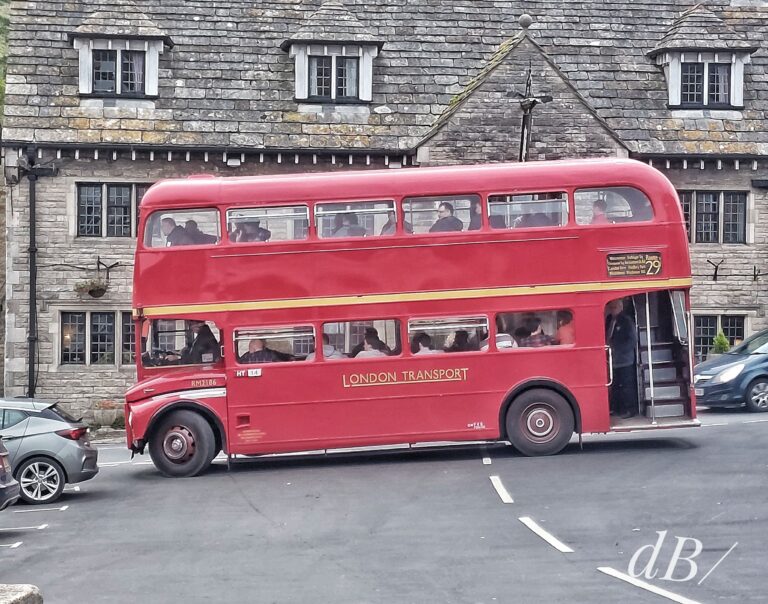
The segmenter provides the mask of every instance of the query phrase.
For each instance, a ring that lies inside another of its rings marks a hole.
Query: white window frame
[[[668,85],[668,103],[670,107],[681,108],[682,96],[682,63],[704,63],[704,77],[703,104],[701,108],[709,108],[709,63],[731,63],[729,105],[717,105],[712,109],[737,109],[743,107],[744,101],[744,66],[752,61],[749,52],[687,52],[673,51],[657,55],[657,64],[663,66]],[[700,108],[696,104],[690,108]]]
[[[75,370],[69,368],[101,368],[110,369],[135,368],[139,359],[135,359],[133,363],[122,363],[122,356],[123,328],[122,321],[122,313],[133,313],[130,309],[108,306],[110,307],[98,308],[58,307],[53,309],[56,317],[56,321],[51,322],[51,333],[56,343],[55,348],[56,359],[52,364],[52,370]],[[91,362],[91,317],[92,313],[113,313],[115,316],[114,363],[95,364]],[[62,313],[85,313],[85,363],[62,363],[62,357],[63,348],[61,339],[62,331]]]
[[[154,97],[159,94],[159,56],[164,50],[163,40],[96,39],[86,38],[74,38],[73,45],[79,53],[79,93],[85,95],[102,96],[102,93],[93,91],[93,50],[117,50],[116,78],[115,93],[103,93],[103,96],[137,98]],[[144,94],[126,93],[121,92],[122,50],[127,50],[145,52],[144,77]]]
[[[295,99],[300,100],[310,99],[309,90],[309,81],[310,77],[309,56],[333,56],[332,69],[331,103],[336,100],[336,56],[358,57],[358,102],[370,102],[372,98],[372,85],[373,59],[378,56],[378,47],[374,45],[354,45],[312,44],[292,43],[288,56],[294,58],[295,66]],[[344,101],[353,103],[356,101]]]

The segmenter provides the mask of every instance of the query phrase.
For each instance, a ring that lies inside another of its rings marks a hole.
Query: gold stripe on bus
[[[522,286],[494,288],[401,293],[397,294],[367,294],[355,296],[344,296],[256,301],[147,307],[143,310],[143,316],[149,317],[154,316],[199,313],[209,313],[233,311],[287,309],[401,302],[441,301],[463,299],[501,297],[515,297],[540,294],[577,293],[643,288],[670,288],[689,287],[693,284],[691,277],[659,280],[644,280]],[[133,315],[142,314],[137,308]]]

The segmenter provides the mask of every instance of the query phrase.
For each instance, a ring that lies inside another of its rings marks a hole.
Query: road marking
[[[761,419],[757,420],[747,420],[742,423],[748,424],[757,423],[763,423],[768,422],[768,420],[764,419]]]
[[[574,553],[573,549],[566,545],[550,533],[537,524],[534,520],[529,517],[521,517],[518,519],[532,531],[546,541],[556,549],[563,553]]]
[[[153,465],[153,462],[151,461],[142,461],[138,462],[136,462],[132,465]]]
[[[704,427],[725,426],[730,425],[727,423],[712,423],[710,424],[703,424]]]
[[[500,480],[499,476],[490,476],[490,479],[496,491],[501,499],[503,503],[508,504],[514,503],[513,499]]]
[[[44,508],[24,510],[13,510],[14,513],[26,513],[37,512],[60,511],[65,511],[70,507],[67,505],[56,508]]]
[[[68,491],[80,492],[80,490],[81,490],[79,486],[71,486],[73,487],[68,486],[63,490]]]
[[[24,542],[20,541],[12,544],[0,544],[0,548],[5,548],[14,549],[19,547]]]
[[[484,465],[491,465],[492,463],[492,462],[490,457],[483,457],[482,461]]]
[[[42,530],[48,527],[48,524],[43,524],[38,526],[14,527],[0,528],[0,531],[12,531],[33,530]]]
[[[706,574],[696,585],[701,585],[703,582],[715,569],[733,550],[738,544],[737,541],[718,561]]]
[[[699,602],[676,594],[655,586],[646,582],[640,580],[609,567],[598,567],[597,570],[610,576],[617,578],[637,587],[641,588],[671,600],[680,604],[700,604]]]

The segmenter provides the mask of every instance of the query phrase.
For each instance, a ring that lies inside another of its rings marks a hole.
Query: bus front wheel
[[[171,477],[188,477],[197,475],[209,466],[215,455],[215,439],[213,431],[208,422],[196,412],[187,410],[179,410],[172,412],[161,420],[149,443],[150,456],[160,472]]]
[[[573,413],[567,401],[559,394],[551,390],[543,389],[532,389],[521,394],[511,404],[506,415],[506,428],[508,439],[517,450],[527,456],[553,455],[561,451],[569,441],[573,433],[575,424]]]

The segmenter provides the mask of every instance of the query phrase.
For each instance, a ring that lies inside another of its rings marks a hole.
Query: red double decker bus
[[[232,456],[431,442],[507,440],[524,455],[559,453],[574,434],[696,426],[688,333],[691,275],[684,221],[674,188],[660,172],[630,160],[580,161],[232,178],[203,177],[159,182],[143,197],[135,265],[134,298],[139,382],[126,394],[127,446],[142,454],[147,446],[156,466],[166,475],[189,476],[203,471],[221,450]]]

